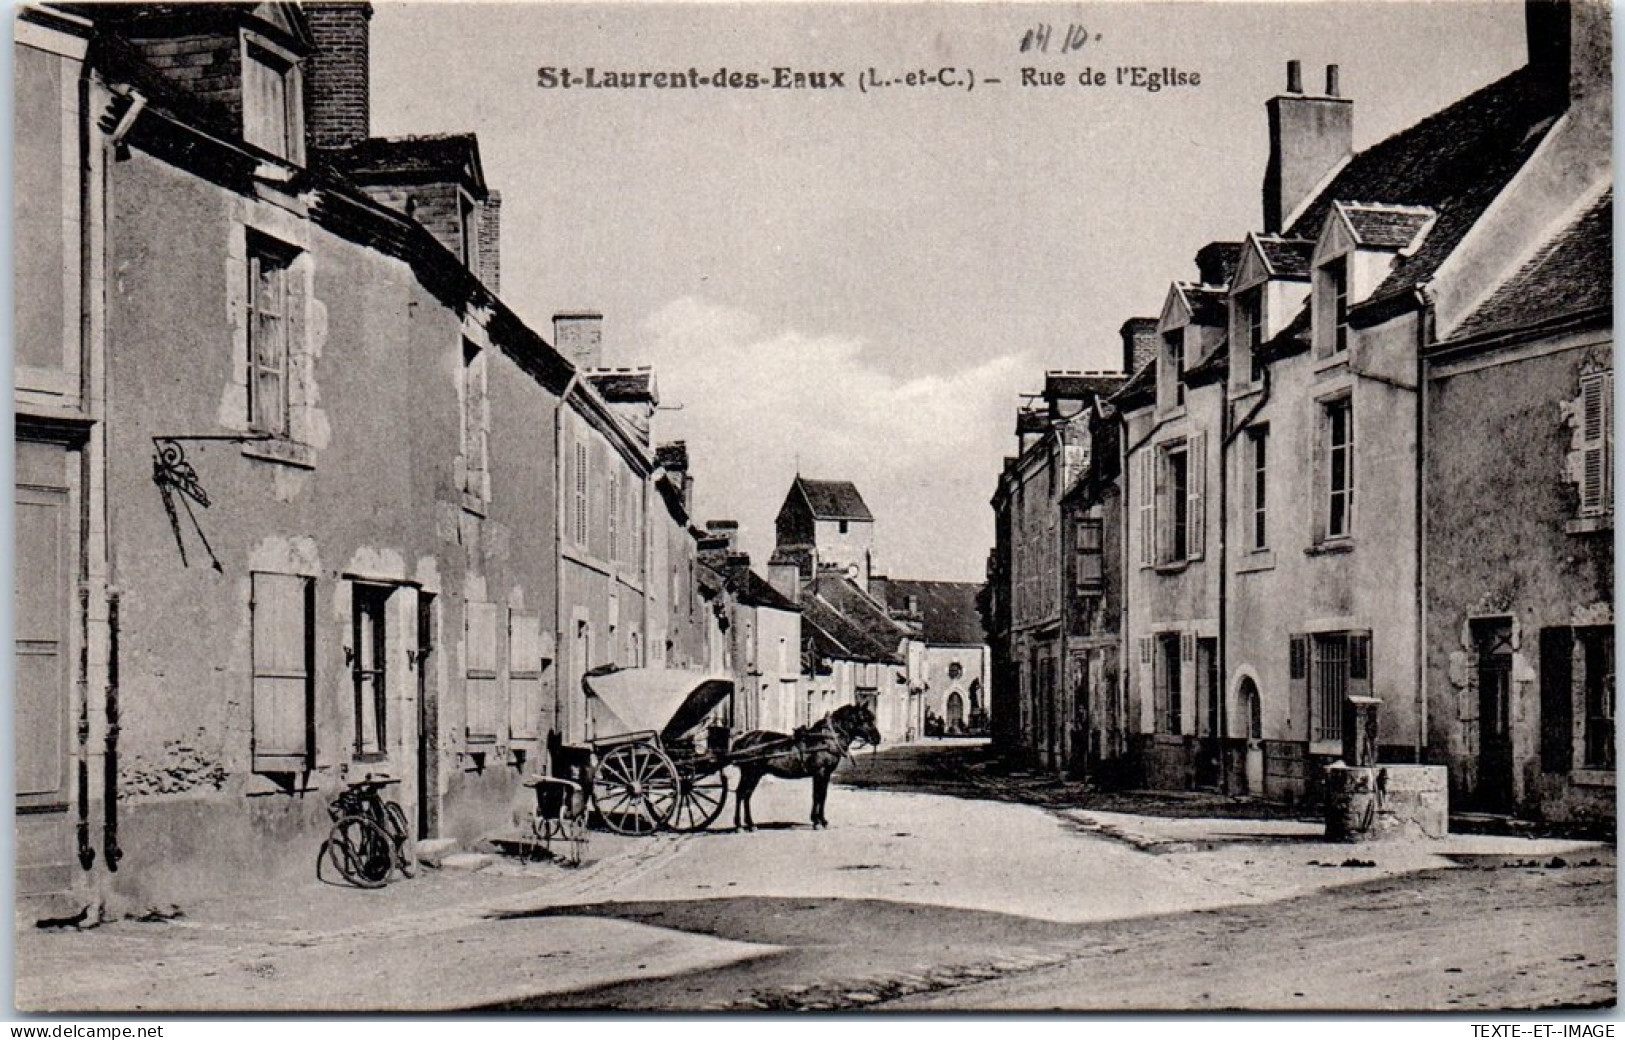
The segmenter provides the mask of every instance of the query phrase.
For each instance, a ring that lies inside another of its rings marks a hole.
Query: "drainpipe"
[[[569,660],[561,655],[574,652],[573,633],[566,615],[563,549],[563,534],[566,511],[566,466],[563,440],[564,414],[570,397],[581,377],[577,369],[572,374],[559,398],[555,413],[555,549],[554,556],[555,578],[556,624],[558,634],[554,653],[567,666],[560,672],[568,673]],[[561,725],[563,689],[556,676],[552,727],[562,743],[568,743],[569,739]],[[555,767],[555,763],[549,763],[550,770]]]
[[[90,840],[89,761],[90,722],[89,717],[89,681],[88,648],[90,630],[89,613],[90,590],[87,585],[81,585],[79,597],[80,619],[80,644],[77,680],[79,716],[75,751],[77,780],[77,857],[82,869],[89,871],[94,863],[96,854]]]
[[[103,783],[104,834],[103,849],[104,861],[109,871],[116,871],[123,855],[118,842],[117,790],[119,723],[120,714],[119,699],[119,642],[120,630],[119,609],[120,601],[118,593],[110,590],[108,597],[108,678],[105,694],[106,729]]]
[[[1419,309],[1416,325],[1415,472],[1414,477],[1415,606],[1417,623],[1415,656],[1417,684],[1416,703],[1417,725],[1415,759],[1418,764],[1424,763],[1427,750],[1428,715],[1428,679],[1426,663],[1427,616],[1426,586],[1427,562],[1425,519],[1426,493],[1425,467],[1426,463],[1427,398],[1425,350],[1433,334],[1436,317],[1436,304],[1430,281],[1423,281],[1415,288]]]
[[[1129,536],[1129,520],[1133,512],[1130,503],[1137,490],[1130,487],[1130,477],[1127,416],[1119,406],[1115,415],[1119,428],[1120,534],[1120,610],[1118,622],[1119,657],[1117,671],[1116,711],[1117,727],[1116,753],[1119,763],[1118,773],[1121,779],[1123,760],[1127,753],[1129,722],[1126,717],[1128,694],[1129,661],[1135,658],[1128,636],[1130,613],[1131,568],[1138,569],[1138,561],[1131,562],[1132,541]]]

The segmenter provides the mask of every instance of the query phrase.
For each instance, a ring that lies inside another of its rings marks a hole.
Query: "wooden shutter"
[[[1154,546],[1155,504],[1154,473],[1154,449],[1144,448],[1138,458],[1139,513],[1140,563],[1143,568],[1155,564]]]
[[[1203,558],[1205,542],[1205,489],[1206,467],[1205,453],[1206,437],[1205,431],[1192,434],[1188,443],[1187,466],[1187,559],[1198,560]]]
[[[1610,505],[1610,450],[1611,444],[1612,372],[1596,372],[1581,377],[1582,443],[1581,515],[1596,516],[1608,513]]]
[[[533,740],[538,737],[542,710],[542,676],[545,656],[539,615],[511,610],[509,618],[509,729],[514,740]]]
[[[1541,768],[1544,773],[1568,773],[1573,767],[1574,730],[1574,701],[1572,681],[1573,630],[1567,627],[1547,627],[1540,631],[1539,651],[1541,722]]]
[[[28,808],[65,805],[69,798],[69,734],[72,681],[69,673],[70,593],[74,583],[70,536],[72,522],[66,488],[17,487],[14,542],[17,564],[14,594],[15,660],[15,776],[18,807]],[[26,473],[33,453],[49,467],[62,471],[61,450],[23,443],[18,446],[18,473]]]
[[[466,683],[467,736],[470,741],[490,743],[496,740],[502,718],[502,700],[499,687],[497,634],[498,608],[496,604],[471,602],[466,605],[465,659]]]
[[[1306,634],[1291,634],[1289,638],[1289,714],[1302,722],[1300,731],[1307,736],[1310,715],[1308,682],[1309,666],[1309,640]]]
[[[252,727],[253,768],[257,772],[301,772],[310,768],[314,600],[314,581],[305,577],[255,572],[252,576]]]

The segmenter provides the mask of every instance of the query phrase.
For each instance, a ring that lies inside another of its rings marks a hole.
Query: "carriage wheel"
[[[600,762],[593,776],[592,797],[594,807],[605,824],[616,832],[634,835],[650,835],[667,824],[678,804],[679,779],[675,766],[663,752],[648,743],[623,744],[608,752]]]
[[[729,791],[726,774],[719,770],[714,772],[680,776],[677,806],[668,823],[672,830],[683,833],[704,830],[721,815]]]

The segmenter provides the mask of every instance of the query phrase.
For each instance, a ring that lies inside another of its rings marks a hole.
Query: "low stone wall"
[[[1443,838],[1448,832],[1449,806],[1447,769],[1442,766],[1390,765],[1351,767],[1338,762],[1325,769],[1325,803],[1326,835],[1329,840],[1356,842],[1418,837]]]

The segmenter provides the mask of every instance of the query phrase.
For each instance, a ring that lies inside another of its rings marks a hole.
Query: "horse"
[[[881,740],[872,711],[867,706],[843,705],[810,727],[798,728],[793,735],[757,730],[746,732],[733,743],[729,753],[741,774],[735,801],[735,829],[755,830],[750,807],[752,795],[763,776],[769,774],[782,779],[813,779],[813,795],[811,821],[814,829],[828,826],[824,809],[831,775],[853,745],[879,746]]]

